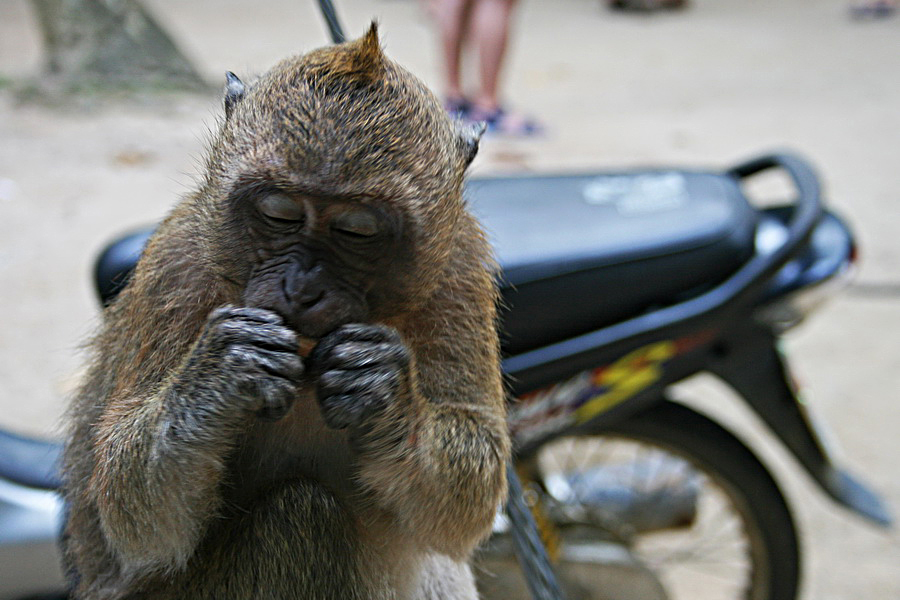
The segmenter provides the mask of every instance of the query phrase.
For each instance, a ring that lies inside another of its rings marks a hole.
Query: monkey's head
[[[440,286],[442,270],[457,241],[457,225],[464,213],[461,191],[464,171],[476,153],[480,131],[457,124],[446,115],[437,99],[420,81],[383,55],[374,23],[364,38],[283,61],[247,87],[229,72],[225,100],[226,117],[210,152],[206,180],[193,201],[200,205],[199,215],[210,223],[210,256],[225,277],[240,290],[242,304],[275,310],[302,335],[316,339],[342,324],[383,319],[408,312]]]

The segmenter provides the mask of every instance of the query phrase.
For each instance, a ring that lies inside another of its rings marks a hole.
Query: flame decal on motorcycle
[[[591,382],[594,392],[574,413],[574,422],[582,423],[633,396],[660,379],[663,373],[662,365],[676,354],[676,344],[672,341],[662,341],[643,347],[628,354],[609,366],[596,369],[592,373]]]
[[[673,340],[666,340],[655,342],[634,350],[610,364],[582,372],[563,382],[522,396],[509,409],[510,428],[515,444],[520,447],[565,428],[584,423],[633,397],[661,379],[667,362],[713,339],[714,333],[708,331]]]

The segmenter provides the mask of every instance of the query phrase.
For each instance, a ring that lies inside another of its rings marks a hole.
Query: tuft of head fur
[[[383,52],[379,38],[377,22],[373,21],[365,35],[358,39],[325,49],[321,54],[322,62],[311,64],[310,75],[325,80],[332,78],[361,83],[368,83],[374,81],[382,74],[387,60]]]

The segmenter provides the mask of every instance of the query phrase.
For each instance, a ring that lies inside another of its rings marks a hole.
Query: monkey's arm
[[[96,460],[89,488],[98,512],[103,535],[125,570],[140,571],[182,567],[187,562],[210,516],[214,515],[218,507],[217,489],[223,473],[223,457],[230,445],[228,430],[235,425],[210,427],[210,423],[195,424],[216,431],[207,433],[201,443],[196,432],[197,443],[191,443],[185,434],[194,428],[189,415],[179,405],[188,405],[192,399],[181,397],[171,388],[149,398],[133,397],[112,402],[103,416],[94,440]]]
[[[493,517],[505,494],[505,467],[510,454],[492,311],[472,315],[473,304],[459,307],[466,316],[464,327],[429,335],[416,356],[395,331],[385,327],[358,325],[344,327],[321,344],[313,354],[313,365],[319,372],[318,393],[326,422],[333,427],[348,428],[360,454],[360,479],[381,506],[395,514],[397,523],[426,547],[462,559],[489,532]],[[448,301],[443,312],[445,319],[454,312]]]
[[[488,534],[496,512],[505,497],[505,468],[509,453],[505,421],[494,409],[475,404],[453,403],[440,403],[422,398],[423,409],[408,435],[393,446],[385,445],[371,450],[362,465],[361,478],[397,516],[399,522],[426,547],[462,560]]]
[[[89,487],[106,541],[127,570],[165,569],[182,566],[191,555],[209,520],[217,513],[225,460],[247,422],[257,413],[267,410],[267,417],[283,414],[296,394],[303,368],[293,332],[282,325],[279,317],[267,311],[229,308],[214,311],[185,360],[155,393],[145,396],[124,396],[109,402],[94,433],[94,466]]]

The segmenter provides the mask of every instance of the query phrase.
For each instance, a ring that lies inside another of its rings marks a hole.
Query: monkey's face
[[[246,305],[270,309],[278,313],[301,335],[317,339],[345,323],[370,321],[373,311],[382,312],[387,309],[381,290],[402,288],[402,283],[394,280],[396,274],[403,271],[402,258],[397,251],[402,235],[402,227],[398,216],[374,200],[358,198],[328,198],[283,188],[245,189],[240,193],[246,230],[254,242],[248,278],[243,300]]]
[[[463,174],[477,149],[479,133],[450,121],[437,99],[420,81],[383,55],[374,26],[363,39],[283,61],[248,87],[230,73],[226,93],[226,120],[211,154],[208,185],[213,204],[206,213],[217,221],[216,262],[229,261],[228,278],[242,287],[244,304],[275,310],[302,335],[317,339],[345,323],[383,321],[414,311],[444,282],[446,262],[456,243],[456,224],[464,211],[461,193]]]

